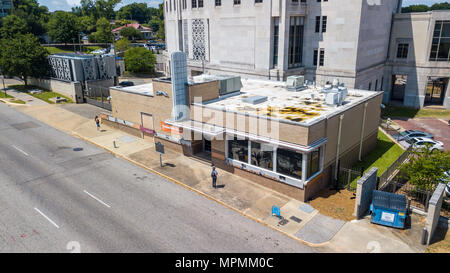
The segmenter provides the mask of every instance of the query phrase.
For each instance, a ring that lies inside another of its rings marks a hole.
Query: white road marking
[[[27,156],[29,156],[29,154],[28,154],[19,148],[14,145],[11,146],[20,152]]]
[[[39,213],[51,223],[57,228],[59,228],[59,226],[47,216],[38,209],[37,208],[33,208]]]
[[[103,201],[91,194],[85,190],[84,191],[84,192],[94,199],[96,200],[102,204],[109,208],[112,208],[107,204],[103,202]]]

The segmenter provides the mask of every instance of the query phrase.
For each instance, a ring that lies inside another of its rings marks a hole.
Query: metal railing
[[[389,181],[391,182],[386,183],[382,190],[382,191],[394,193],[399,194],[406,195],[408,199],[411,199],[411,206],[417,208],[426,212],[428,211],[428,207],[429,201],[434,191],[424,190],[420,189],[415,186],[408,183],[404,183],[393,181]]]
[[[411,154],[412,148],[410,147],[402,154],[397,158],[397,160],[390,165],[383,174],[380,175],[378,179],[378,189],[382,189],[398,174],[400,165],[404,163],[408,160],[409,160]]]

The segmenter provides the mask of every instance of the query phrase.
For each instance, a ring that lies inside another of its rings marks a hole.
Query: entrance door
[[[405,89],[407,81],[407,75],[393,75],[393,80],[392,89],[391,100],[403,102],[405,93]]]
[[[154,127],[154,123],[153,116],[150,114],[145,113],[141,112],[141,124],[143,128],[142,129],[146,134],[145,134],[143,135],[145,139],[147,133],[149,135],[153,135],[154,133],[155,128]]]
[[[448,82],[448,78],[429,78],[426,88],[425,101],[425,105],[443,105],[443,103],[445,96],[445,91],[447,87]]]
[[[212,153],[211,152],[211,141],[206,139],[204,139],[204,152]]]

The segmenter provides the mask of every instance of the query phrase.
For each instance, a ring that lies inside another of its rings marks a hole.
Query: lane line
[[[51,223],[57,228],[59,228],[59,226],[47,216],[38,209],[37,208],[33,208],[39,213]]]
[[[84,192],[94,199],[99,202],[105,206],[109,208],[112,208],[107,204],[103,202],[103,201],[91,194],[85,190],[84,191]]]
[[[27,156],[29,156],[29,154],[28,154],[19,148],[14,145],[11,146],[20,152]]]

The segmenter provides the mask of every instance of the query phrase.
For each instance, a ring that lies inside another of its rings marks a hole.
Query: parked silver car
[[[429,149],[432,151],[437,151],[435,150],[444,151],[444,146],[442,142],[434,140],[430,138],[425,138],[419,137],[417,138],[413,138],[406,141],[410,144],[411,144],[414,149],[422,149],[428,147],[425,145],[431,145]]]
[[[402,132],[401,132],[398,134],[394,135],[395,139],[399,141],[405,141],[409,139],[421,137],[424,138],[428,138],[433,139],[434,137],[433,135],[428,133],[416,130],[406,130]]]

